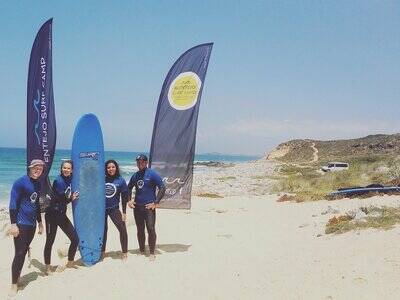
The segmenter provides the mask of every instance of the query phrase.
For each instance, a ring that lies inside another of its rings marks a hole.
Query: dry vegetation
[[[324,173],[320,171],[320,167],[328,161],[324,161],[317,164],[305,164],[301,165],[295,164],[284,164],[275,170],[276,181],[272,189],[273,193],[289,193],[295,195],[297,201],[310,201],[326,199],[327,194],[340,188],[360,186],[365,186],[373,183],[386,184],[392,184],[399,165],[398,159],[388,155],[372,155],[368,156],[353,157],[346,160],[350,165],[349,170]]]
[[[385,230],[393,228],[395,224],[400,223],[400,208],[386,207],[372,207],[368,208],[364,208],[363,210],[366,214],[366,217],[358,220],[354,220],[351,216],[347,215],[343,215],[336,217],[331,218],[326,225],[325,234],[335,233],[343,233],[347,232],[351,230],[357,230],[370,228],[383,229]]]

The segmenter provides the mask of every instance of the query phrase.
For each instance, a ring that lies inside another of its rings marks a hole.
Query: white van
[[[329,162],[327,165],[322,167],[321,170],[325,172],[336,171],[347,170],[349,169],[349,165],[348,163],[340,162]]]

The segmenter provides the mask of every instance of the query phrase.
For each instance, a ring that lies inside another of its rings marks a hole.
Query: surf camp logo
[[[169,88],[168,95],[168,99],[170,104],[174,109],[179,110],[186,110],[191,108],[196,105],[201,87],[202,83],[201,80],[197,74],[193,72],[183,72],[176,77],[172,82]]]
[[[64,192],[65,197],[68,199],[70,199],[72,196],[72,192],[71,185],[69,185]]]
[[[31,203],[35,203],[38,197],[38,196],[37,192],[35,192],[30,195],[30,199]]]
[[[95,160],[98,160],[99,154],[99,152],[81,152],[79,155],[79,157],[80,159],[87,158]]]
[[[137,183],[138,188],[141,189],[142,189],[144,185],[144,181],[142,180],[138,180]]]
[[[171,196],[175,195],[176,194],[182,195],[184,187],[186,182],[180,178],[169,177],[165,177],[164,176],[163,181],[166,187],[166,195]]]
[[[42,149],[43,159],[46,163],[50,161],[50,157],[48,141],[48,102],[46,92],[47,63],[45,58],[41,57],[39,61],[40,84],[39,82],[40,89],[37,89],[36,96],[33,100],[33,107],[36,114],[36,121],[34,125],[34,132],[36,140],[38,146],[41,146]]]
[[[37,140],[37,145],[40,145],[39,129],[39,123],[40,117],[39,106],[38,108],[40,101],[40,93],[38,89],[37,92],[37,98],[33,100],[34,106],[34,110],[36,111],[37,115],[37,120],[34,126],[35,136]]]
[[[111,183],[107,183],[106,182],[105,187],[106,198],[110,198],[114,197],[117,191],[117,188],[115,184]]]

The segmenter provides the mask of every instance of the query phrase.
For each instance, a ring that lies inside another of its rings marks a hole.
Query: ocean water
[[[12,185],[15,180],[26,173],[26,150],[21,148],[0,148],[0,206],[8,205]],[[114,159],[119,163],[121,175],[128,181],[132,175],[137,170],[134,158],[140,153],[138,152],[105,151],[105,159]],[[195,156],[195,161],[215,161],[229,163],[253,161],[258,159],[261,157],[253,156],[236,155],[210,154],[200,154]],[[51,182],[59,173],[61,160],[70,158],[70,150],[57,150],[53,162],[49,177]],[[202,166],[195,166],[194,172],[200,172],[208,167]]]

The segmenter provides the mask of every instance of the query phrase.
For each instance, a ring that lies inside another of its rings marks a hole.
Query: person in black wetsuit
[[[109,216],[119,232],[122,251],[122,258],[123,260],[127,259],[127,248],[128,240],[125,220],[126,222],[126,207],[128,199],[128,189],[124,178],[120,174],[118,163],[114,160],[108,160],[105,164],[106,199],[105,227],[104,232],[102,251],[102,256],[104,259],[107,239],[108,223],[108,216]],[[122,199],[122,215],[119,207],[120,203],[120,199]]]
[[[39,179],[43,172],[45,164],[42,160],[35,159],[30,162],[28,169],[28,175],[25,175],[15,181],[12,187],[10,199],[9,210],[11,223],[11,227],[9,232],[14,238],[15,253],[12,265],[12,282],[9,296],[16,296],[18,289],[17,285],[27,252],[32,241],[36,230],[36,221],[38,224],[38,233],[42,235],[43,229],[40,211],[39,200],[40,191],[41,187]]]
[[[155,171],[148,168],[148,159],[146,155],[141,154],[136,157],[137,166],[139,170],[131,178],[128,185],[128,191],[129,198],[131,198],[132,190],[135,187],[135,199],[128,202],[129,207],[134,208],[134,216],[137,228],[137,235],[140,253],[144,255],[145,247],[145,226],[147,229],[150,254],[150,260],[154,260],[155,258],[156,233],[155,229],[156,213],[156,208],[165,193],[166,189],[161,178]],[[156,188],[158,188],[158,192],[156,196]]]
[[[50,205],[46,210],[45,216],[46,230],[46,242],[44,250],[44,259],[46,266],[46,274],[52,274],[52,268],[50,264],[51,260],[51,251],[56,235],[58,226],[65,233],[70,240],[70,245],[68,253],[68,262],[63,266],[58,267],[57,271],[61,271],[68,267],[72,268],[79,240],[78,236],[71,222],[66,215],[67,205],[68,203],[73,201],[78,198],[79,194],[80,193],[71,191],[71,185],[73,165],[71,160],[62,161],[60,174],[53,182],[53,188],[54,196],[50,203]]]

